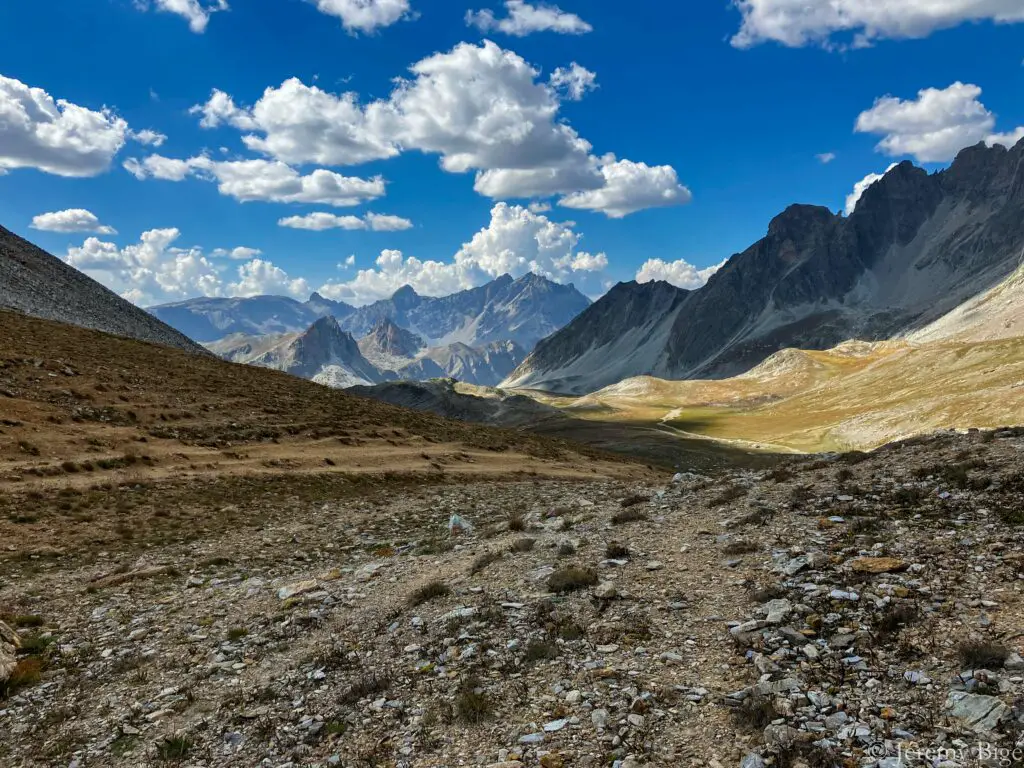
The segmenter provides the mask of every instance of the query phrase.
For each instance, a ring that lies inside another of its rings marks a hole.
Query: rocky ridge
[[[7,308],[35,317],[67,323],[116,335],[173,347],[194,353],[206,354],[204,349],[170,326],[163,323],[62,261],[0,226],[0,308]]]
[[[1020,172],[1024,143],[1010,149],[982,144],[962,150],[950,167],[933,175],[904,161],[867,189],[849,217],[812,205],[793,205],[771,221],[766,237],[732,258],[701,288],[690,293],[676,289],[670,300],[653,302],[643,297],[653,289],[633,283],[620,285],[559,332],[544,340],[503,385],[584,394],[628,377],[648,374],[668,379],[721,378],[741,373],[782,348],[827,349],[849,339],[882,340],[915,332],[997,285],[1019,266],[1024,240],[1024,186]],[[619,328],[616,306],[640,306]]]

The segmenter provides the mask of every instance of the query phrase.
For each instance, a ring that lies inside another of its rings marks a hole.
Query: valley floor
[[[732,472],[713,477],[636,474],[440,481],[381,479],[345,493],[332,473],[250,478],[241,486],[203,485],[189,517],[177,492],[139,484],[135,505],[182,523],[161,537],[80,538],[63,548],[61,511],[38,512],[36,521],[4,522],[36,532],[22,540],[4,532],[0,577],[0,618],[18,634],[18,670],[0,700],[0,763],[5,766],[138,765],[235,766],[604,766],[757,766],[774,756],[776,765],[897,766],[908,750],[983,743],[1011,750],[1024,730],[1024,557],[1024,431],[917,439],[872,453],[792,461],[770,470]],[[107,515],[103,501],[66,492],[81,514]],[[473,525],[471,530],[449,531],[454,513]]]

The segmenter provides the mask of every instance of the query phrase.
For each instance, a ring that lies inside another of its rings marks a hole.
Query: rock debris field
[[[353,499],[263,500],[279,509],[262,528],[243,526],[181,544],[156,542],[128,556],[109,550],[7,559],[0,568],[0,760],[2,766],[543,766],[804,766],[967,766],[1024,764],[1024,429],[919,438],[867,453],[796,458],[771,470],[633,481],[529,480],[401,489]]]

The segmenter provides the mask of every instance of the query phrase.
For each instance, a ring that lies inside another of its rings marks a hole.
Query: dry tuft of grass
[[[463,682],[457,694],[455,702],[455,711],[461,721],[470,724],[479,724],[493,717],[494,706],[481,685],[480,681],[474,677],[470,677]]]
[[[550,591],[558,593],[566,593],[594,586],[598,583],[598,575],[595,569],[576,566],[568,566],[555,571],[548,577],[547,584]]]
[[[958,650],[959,657],[964,668],[975,669],[986,669],[993,670],[1001,668],[1006,661],[1010,654],[1009,649],[1001,644],[991,641],[969,641],[961,644]]]
[[[489,566],[503,557],[502,551],[491,551],[479,555],[472,563],[469,572],[471,576],[481,572]]]
[[[415,607],[423,604],[429,601],[446,596],[452,593],[449,586],[440,580],[434,580],[416,589],[410,596],[408,600],[410,607]]]
[[[607,543],[605,550],[605,555],[607,559],[622,560],[629,559],[631,555],[629,548],[625,545],[616,541]]]
[[[650,498],[651,497],[639,494],[635,494],[624,498],[620,501],[620,506],[624,509],[650,502]]]
[[[760,548],[758,544],[744,539],[737,539],[725,545],[722,552],[727,555],[737,555],[753,553],[759,551]]]
[[[37,684],[42,680],[43,662],[39,657],[32,656],[19,660],[6,682],[0,683],[0,700],[10,697],[19,691]]]
[[[642,521],[647,519],[646,513],[642,510],[634,508],[629,508],[616,513],[611,519],[611,525],[622,525],[628,523]]]
[[[515,553],[524,553],[532,551],[536,544],[536,539],[530,538],[521,538],[514,542],[510,547],[510,552]]]

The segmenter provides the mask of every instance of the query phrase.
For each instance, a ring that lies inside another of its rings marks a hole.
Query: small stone
[[[279,599],[284,600],[312,591],[317,588],[318,584],[317,580],[307,580],[280,588],[277,593]]]
[[[645,723],[645,719],[643,715],[637,714],[629,714],[627,717],[627,722],[632,726],[638,728],[643,728]]]
[[[596,709],[591,714],[591,720],[594,727],[600,730],[604,730],[607,724],[608,712],[604,709]]]
[[[519,737],[518,741],[522,744],[531,744],[542,743],[544,740],[544,734],[540,732],[529,734]]]
[[[768,602],[764,607],[767,613],[766,621],[770,624],[781,624],[789,617],[793,610],[791,602],[785,599],[776,599]]]
[[[568,719],[562,718],[545,724],[543,728],[545,732],[556,732],[562,730],[568,722]]]
[[[873,574],[891,573],[906,570],[908,564],[901,560],[895,558],[883,557],[859,557],[847,562],[851,569],[856,573]]]
[[[993,731],[1000,724],[1012,717],[1012,710],[999,699],[995,697],[952,691],[947,700],[946,707],[951,717],[961,720],[976,732],[984,732]]]
[[[740,768],[765,768],[766,764],[763,758],[758,753],[749,753],[744,756],[740,763]]]
[[[655,571],[660,570],[664,568],[664,564],[659,561],[652,561],[645,564],[645,569],[649,571]]]
[[[604,654],[608,654],[616,652],[620,647],[616,644],[609,644],[607,645],[600,645],[596,647],[596,652]]]
[[[573,705],[581,703],[582,698],[582,693],[577,690],[573,690],[566,694],[565,700],[567,704]]]
[[[594,594],[596,598],[604,600],[609,600],[618,596],[618,591],[616,586],[613,582],[605,581],[599,584],[594,590]]]

